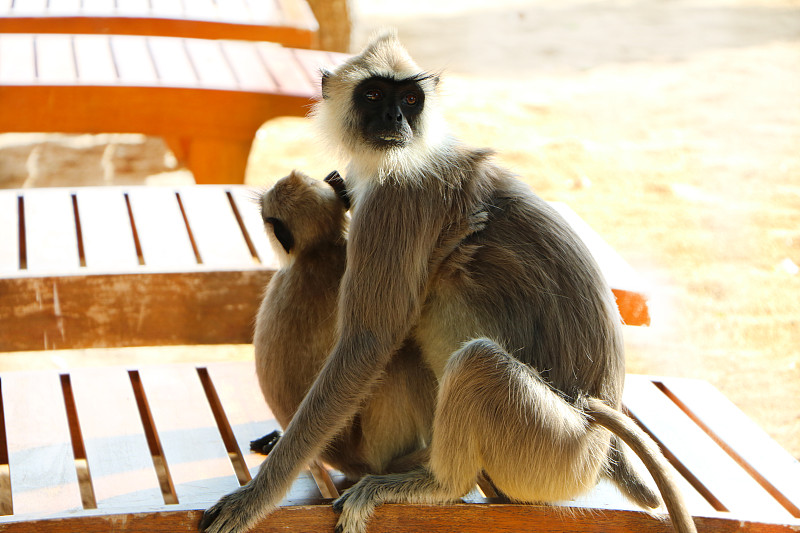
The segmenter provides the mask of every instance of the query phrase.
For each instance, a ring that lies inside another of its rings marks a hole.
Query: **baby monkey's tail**
[[[595,398],[589,398],[587,404],[586,413],[598,424],[606,428],[628,445],[644,463],[658,487],[670,516],[674,529],[680,533],[696,533],[696,529],[691,516],[686,507],[681,494],[672,478],[670,466],[652,439],[633,422],[630,418]],[[618,450],[619,456],[623,454]]]

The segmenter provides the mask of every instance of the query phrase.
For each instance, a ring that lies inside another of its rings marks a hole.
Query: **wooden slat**
[[[47,16],[66,15],[74,15],[81,12],[81,0],[47,0]],[[20,4],[25,2],[16,2]]]
[[[193,0],[190,2],[184,2],[184,18],[191,20],[214,20],[219,18],[219,11],[214,1],[212,0]]]
[[[4,373],[0,378],[9,455],[9,463],[13,509],[16,514],[35,513],[53,513],[61,511],[82,509],[82,505],[64,400],[59,375],[53,372],[22,372],[18,373]]]
[[[187,53],[184,39],[177,39],[161,37],[150,37],[148,41],[155,64],[158,76],[162,83],[177,86],[194,87],[197,83],[198,79]]]
[[[36,79],[36,65],[34,39],[32,35],[0,35],[0,83],[30,83]]]
[[[240,450],[244,457],[251,475],[255,475],[263,459],[261,455],[249,452],[249,442],[275,430],[281,430],[280,426],[264,400],[256,377],[254,363],[216,363],[207,365],[207,369],[235,437]]]
[[[261,295],[272,274],[269,269],[218,271],[200,270],[161,272],[140,268],[138,273],[122,275],[117,274],[31,277],[0,279],[0,292],[3,304],[0,308],[0,351],[166,345],[209,344],[240,344],[252,342],[252,321],[257,311]],[[58,295],[58,302],[54,296],[54,288]]]
[[[115,0],[82,0],[83,14],[87,16],[103,16],[112,15],[115,11]]]
[[[333,52],[329,52],[325,54],[328,59],[330,67],[328,68],[335,68],[341,65],[347,61],[347,59],[351,57],[349,54],[339,53]]]
[[[68,189],[52,188],[54,189],[35,189],[24,192],[24,208],[28,272],[41,273],[49,272],[68,273],[77,271],[80,265],[76,227],[71,194]]]
[[[628,376],[622,400],[631,413],[669,452],[680,464],[679,470],[684,469],[689,471],[709,493],[729,511],[734,511],[740,516],[750,516],[790,518],[789,513],[748,475],[672,402],[647,379],[639,376]]]
[[[300,2],[295,0],[276,0],[284,16],[284,18],[290,26],[294,26],[306,29],[310,31],[316,32],[320,29],[318,23],[308,3],[304,1]]]
[[[146,16],[150,14],[150,0],[127,0],[124,2],[117,2],[116,7],[116,14],[119,16],[129,17]]]
[[[276,0],[249,0],[248,7],[255,21],[259,21],[262,23],[268,23],[274,25],[283,25],[287,23],[286,14],[280,9]],[[292,4],[296,2],[292,0]]]
[[[13,11],[15,15],[38,15],[40,16],[46,12],[47,0],[38,0],[18,1],[20,0],[14,2]]]
[[[91,84],[112,85],[118,82],[118,78],[110,45],[110,40],[108,36],[100,35],[84,35],[74,37],[75,52],[79,81],[83,84]]]
[[[158,367],[145,367],[140,369],[141,379],[179,503],[204,502],[213,503],[222,495],[228,493],[239,486],[230,460],[195,368],[189,365],[167,365]]]
[[[0,191],[0,275],[7,273],[16,273],[20,268],[19,245],[18,192],[13,190]]]
[[[237,442],[251,475],[255,476],[264,457],[249,451],[249,442],[280,428],[264,400],[255,375],[253,363],[215,363],[206,366]],[[295,482],[281,504],[288,505],[299,502],[317,500],[323,497],[308,471],[304,471]]]
[[[613,509],[620,509],[641,510],[632,502],[627,499],[609,480],[601,479],[600,483],[588,493],[570,502],[566,502],[562,505],[576,505],[582,507]],[[716,512],[714,508],[683,476],[675,475],[675,481],[682,495],[689,512],[694,515],[703,515]],[[635,470],[650,487],[657,491],[656,485],[643,463],[632,451],[628,446],[623,443],[627,456]],[[667,510],[663,505],[654,511],[666,516]]]
[[[79,188],[76,194],[85,254],[86,266],[89,271],[97,273],[131,271],[139,265],[130,219],[122,188]]]
[[[153,15],[162,17],[181,18],[184,12],[183,4],[182,0],[151,0],[152,11]]]
[[[304,0],[280,0],[282,10],[277,9],[275,0],[124,0],[19,0],[5,10],[2,6],[14,0],[0,0],[0,33],[63,34],[153,35],[190,38],[224,39],[277,42],[285,46],[307,48],[312,45],[318,25],[310,9]]]
[[[640,510],[635,504],[623,496],[610,480],[603,478],[599,482],[591,491],[572,500],[564,502],[558,502],[557,505],[564,507],[571,507],[613,509]]]
[[[623,511],[606,511],[567,513],[562,509],[545,506],[504,504],[486,505],[459,504],[445,505],[407,505],[387,504],[378,507],[369,524],[369,533],[395,533],[399,531],[429,532],[496,533],[584,533],[588,531],[608,533],[674,533],[671,525],[641,512]],[[79,531],[84,533],[131,532],[169,533],[195,530],[204,510],[202,506],[174,506],[174,510],[165,513],[163,508],[139,508],[113,514],[104,514],[89,511],[73,519],[65,516],[40,520],[11,522],[0,518],[4,532],[11,533]],[[329,503],[278,508],[257,526],[259,533],[284,533],[288,531],[334,531],[338,517]],[[695,517],[698,533],[795,533],[800,522],[795,520],[787,524],[730,519],[723,517]]]
[[[311,83],[303,71],[303,66],[289,50],[270,43],[258,43],[258,50],[267,69],[281,90],[290,94],[317,94],[317,90]]]
[[[253,22],[252,16],[244,0],[216,0],[219,10],[220,16],[226,21],[240,23],[248,23]]]
[[[36,54],[37,76],[40,83],[47,84],[75,84],[77,77],[72,40],[69,35],[39,35],[35,37]]]
[[[139,505],[158,505],[164,502],[128,373],[124,368],[118,367],[74,369],[70,377],[95,497],[99,509],[106,509]]]
[[[211,88],[230,89],[238,89],[238,83],[222,52],[220,45],[217,41],[193,39],[187,39],[185,42],[189,56],[203,86]]]
[[[137,36],[116,35],[111,37],[111,46],[115,63],[120,80],[126,84],[137,85],[158,85],[158,78],[148,46],[146,37]]]
[[[741,411],[717,389],[707,381],[673,378],[658,379],[668,391],[712,436],[727,451],[777,499],[796,517],[800,518],[800,463],[787,452],[762,429]]]
[[[332,67],[327,53],[301,50],[294,54],[299,63],[303,65],[306,75],[309,79],[311,84],[319,91],[321,86],[321,72],[323,68],[331,69]]]
[[[251,264],[253,260],[234,215],[224,188],[215,186],[195,186],[180,188],[180,196],[203,264],[207,266],[222,267],[234,267]]]
[[[135,224],[141,246],[145,264],[148,268],[176,270],[183,269],[194,269],[197,263],[182,214],[174,190],[166,188],[132,188],[128,194]]]
[[[255,248],[260,260],[261,264],[274,269],[278,269],[278,260],[269,242],[260,212],[260,206],[256,198],[260,194],[257,190],[244,187],[231,187],[231,193],[249,237]]]
[[[240,89],[255,91],[275,91],[277,86],[266,70],[259,56],[255,44],[238,41],[223,41],[221,45],[226,59],[238,81]]]

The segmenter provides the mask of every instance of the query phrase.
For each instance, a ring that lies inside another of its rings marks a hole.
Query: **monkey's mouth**
[[[372,140],[375,145],[381,147],[400,147],[405,145],[408,141],[408,136],[405,135],[399,132],[381,132],[372,136]]]

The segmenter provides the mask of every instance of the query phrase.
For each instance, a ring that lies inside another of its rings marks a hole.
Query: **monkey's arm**
[[[311,389],[304,399],[285,431],[261,466],[257,475],[246,485],[227,495],[205,512],[199,526],[200,530],[212,533],[238,533],[248,530],[274,510],[300,472],[345,425],[353,417],[379,377],[391,354],[391,349],[380,349],[374,335],[366,334],[343,336],[330,356]]]
[[[371,213],[369,227],[359,223],[359,216],[351,227],[347,267],[340,290],[339,315],[339,339],[311,389],[300,405],[294,417],[252,481],[224,498],[205,513],[200,525],[201,530],[217,533],[246,531],[276,507],[299,473],[344,426],[356,413],[388,362],[418,318],[428,274],[428,262],[440,231],[413,205],[403,207],[394,201],[394,209]],[[397,215],[405,219],[401,226],[403,234],[398,236]]]

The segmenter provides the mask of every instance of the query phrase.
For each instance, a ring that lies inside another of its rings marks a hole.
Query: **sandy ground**
[[[496,148],[499,158],[547,199],[566,201],[643,275],[650,285],[653,323],[650,328],[625,328],[629,372],[695,377],[711,381],[796,457],[800,457],[800,181],[800,0],[766,0],[512,1],[492,4],[470,0],[389,2],[360,0],[354,3],[354,48],[360,47],[375,28],[392,24],[422,67],[443,71],[446,113],[455,132],[469,143]],[[0,135],[0,186],[187,182],[192,176],[174,167],[160,140],[133,136],[49,138]],[[296,167],[321,177],[331,169],[330,157],[313,148],[313,132],[307,119],[275,119],[259,131],[248,171],[248,184],[267,184]],[[118,350],[101,362],[140,360],[249,358],[246,347],[227,347],[220,351],[206,349]],[[89,352],[58,352],[50,354],[15,354],[0,356],[0,368],[98,363]]]

